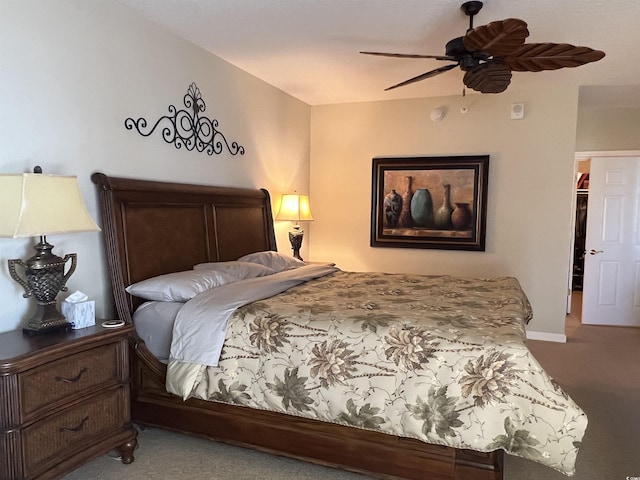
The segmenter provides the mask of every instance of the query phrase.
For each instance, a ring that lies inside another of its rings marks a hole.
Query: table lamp
[[[298,224],[299,221],[313,221],[310,209],[309,198],[307,195],[301,195],[295,194],[283,194],[280,209],[276,216],[276,220],[291,221],[297,222],[293,227],[293,231],[289,232],[289,238],[292,248],[294,257],[300,260],[303,260],[300,254],[304,233]]]
[[[11,276],[25,291],[24,298],[33,296],[37,303],[37,310],[23,331],[28,334],[41,334],[70,329],[71,325],[57,309],[56,298],[59,292],[67,290],[66,283],[75,270],[77,257],[76,253],[68,254],[63,258],[52,253],[53,246],[47,242],[46,235],[65,233],[96,231],[100,230],[88,213],[81,196],[75,176],[65,176],[43,175],[40,167],[36,167],[33,174],[0,174],[0,237],[16,238],[21,237],[39,237],[38,243],[34,245],[35,255],[24,262],[19,259],[8,259],[9,272]],[[65,264],[71,259],[70,269],[65,273]],[[24,279],[18,274],[17,267],[24,271]]]

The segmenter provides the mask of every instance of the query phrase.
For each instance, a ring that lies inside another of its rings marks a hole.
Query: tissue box
[[[95,301],[90,300],[74,303],[69,302],[65,300],[66,301],[61,302],[61,307],[62,313],[66,318],[68,322],[72,324],[72,329],[79,329],[95,325]]]

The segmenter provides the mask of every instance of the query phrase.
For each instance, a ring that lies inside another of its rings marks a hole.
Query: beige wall
[[[453,97],[311,107],[311,198],[315,220],[310,226],[310,259],[315,260],[332,260],[345,270],[408,272],[477,276],[510,275],[518,278],[532,302],[534,318],[529,327],[532,331],[563,335],[569,267],[570,233],[578,90],[556,88],[546,91],[508,92],[498,95],[477,95]],[[490,154],[486,252],[476,252],[412,249],[375,248],[369,247],[372,158],[378,156]],[[510,110],[513,103],[525,103],[525,119],[510,120]],[[441,122],[432,122],[428,115],[435,107],[446,107],[447,115]],[[467,114],[459,112],[463,103],[470,108]]]
[[[640,150],[640,108],[636,107],[617,108],[607,107],[583,107],[578,110],[576,145],[576,151],[603,151],[626,150]]]
[[[310,193],[315,221],[303,227],[308,231],[301,255],[312,260],[335,260],[343,269],[448,273],[459,275],[517,275],[532,300],[535,316],[531,330],[562,334],[568,265],[574,150],[638,149],[638,111],[577,113],[577,91],[566,89],[517,93],[514,88],[504,94],[310,107],[141,18],[116,3],[75,0],[23,0],[3,3],[0,24],[0,174],[28,171],[40,163],[48,173],[77,175],[91,214],[99,221],[95,191],[88,177],[96,169],[110,174],[176,181],[269,188],[277,206],[279,194],[293,190]],[[472,154],[491,154],[486,252],[370,248],[369,244],[371,180],[371,160],[374,156]],[[218,156],[178,150],[156,137],[145,138],[124,129],[123,118],[143,116],[150,120],[166,114],[169,104],[180,106],[188,84],[196,81],[207,104],[207,116],[218,119],[224,134],[246,146],[245,157]],[[50,237],[58,254],[78,252],[78,269],[69,282],[70,291],[83,290],[96,300],[99,316],[110,316],[110,293],[100,233]],[[5,259],[31,256],[31,241],[0,238],[0,332],[18,327],[34,306],[22,297],[20,286],[8,277]],[[289,253],[288,222],[275,222],[280,250]],[[525,103],[525,120],[509,120],[511,103]],[[435,107],[445,107],[447,114],[443,121],[434,124],[428,116]],[[463,103],[471,109],[466,115],[459,112]],[[576,138],[576,115],[580,127]]]
[[[95,186],[89,181],[91,173],[97,170],[112,175],[206,184],[269,188],[275,204],[279,203],[279,194],[295,190],[306,192],[309,186],[309,125],[310,107],[184,40],[139,17],[116,2],[73,0],[22,0],[2,2],[0,23],[0,173],[30,172],[39,163],[46,173],[76,175],[90,213],[100,223]],[[168,113],[168,107],[184,108],[183,99],[191,82],[197,83],[206,104],[206,117],[219,120],[219,129],[229,141],[237,141],[247,149],[245,156],[212,155],[176,148],[162,140],[158,132],[147,138],[124,128],[124,118],[143,117],[151,122]],[[103,318],[112,316],[110,288],[104,257],[104,245],[101,232],[73,235],[53,235],[48,238],[58,256],[73,252],[78,253],[78,267],[68,283],[69,293],[80,289],[96,301],[96,313]],[[35,302],[22,298],[22,288],[8,276],[7,258],[29,258],[33,253],[31,239],[0,239],[0,332],[17,328],[33,313]],[[277,241],[283,251],[290,252],[287,231],[291,222],[276,222]]]

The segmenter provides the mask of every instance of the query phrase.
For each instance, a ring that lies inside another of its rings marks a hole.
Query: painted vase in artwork
[[[443,185],[444,191],[444,197],[442,205],[434,212],[434,221],[437,228],[444,229],[451,229],[453,226],[451,220],[451,216],[454,209],[451,203],[450,194],[451,187],[448,183]]]
[[[412,183],[413,177],[409,176],[405,176],[405,190],[402,196],[402,206],[400,216],[398,222],[398,227],[409,228],[413,227],[414,223],[411,214],[411,205],[413,194],[412,187]]]
[[[428,189],[420,188],[422,189],[417,189],[412,198],[411,203],[411,215],[415,227],[424,228],[433,227],[434,222],[433,203],[431,195]]]
[[[384,210],[386,222],[387,226],[391,228],[397,227],[400,216],[403,201],[401,196],[397,193],[395,189],[392,189],[391,192],[386,195],[384,199]]]
[[[462,230],[467,229],[470,225],[472,221],[473,216],[468,203],[456,203],[456,207],[453,211],[451,215],[451,221],[454,228],[458,230]]]

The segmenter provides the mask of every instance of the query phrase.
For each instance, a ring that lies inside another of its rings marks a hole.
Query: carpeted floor
[[[530,348],[545,369],[588,414],[589,424],[577,462],[576,480],[623,480],[640,476],[640,328],[589,326],[579,324],[579,295],[575,295],[573,313],[567,318],[567,331],[568,343],[564,344],[536,341],[529,341]],[[314,480],[364,480],[364,476],[310,464],[157,429],[140,430],[134,464],[122,465],[118,459],[108,456],[99,458],[66,476],[64,480],[123,480],[127,479],[216,480],[274,480],[279,479]],[[526,460],[506,455],[505,480],[560,480],[568,478],[547,467]]]
[[[571,315],[567,317],[566,332],[568,339],[566,344],[536,341],[528,342],[531,351],[547,371],[588,415],[589,423],[577,461],[575,480],[624,480],[630,477],[640,477],[640,328],[633,328],[580,325],[580,295],[574,295]],[[507,455],[505,480],[559,480],[568,477],[537,464]]]

